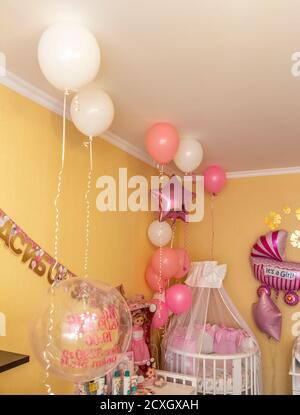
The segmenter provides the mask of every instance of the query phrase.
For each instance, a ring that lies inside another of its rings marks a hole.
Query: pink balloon
[[[149,287],[155,291],[159,291],[157,292],[164,290],[167,284],[167,280],[163,279],[163,278],[156,274],[152,267],[148,265],[148,266],[145,273],[145,279]]]
[[[146,147],[148,152],[155,161],[160,164],[166,164],[170,162],[174,157],[177,151],[179,144],[179,138],[177,130],[173,126],[168,123],[155,123],[148,131],[146,137]]]
[[[213,165],[207,168],[204,173],[204,184],[205,188],[209,193],[216,194],[220,192],[223,188],[225,186],[226,180],[226,176],[225,172],[221,166]]]
[[[186,275],[190,268],[190,260],[189,256],[187,252],[184,248],[177,248],[176,251],[179,263],[179,267],[178,271],[174,276],[175,279],[180,279]]]
[[[168,308],[165,303],[160,300],[152,299],[150,304],[155,304],[156,306],[156,310],[152,318],[151,326],[154,328],[159,328],[166,324],[168,320],[169,315],[169,311]]]
[[[192,303],[192,294],[191,289],[187,286],[183,284],[175,284],[166,290],[166,304],[168,308],[176,314],[180,314],[186,312],[191,307]]]
[[[179,181],[177,176],[173,175],[170,179],[164,186],[162,189],[151,189],[151,194],[154,200],[157,204],[159,211],[159,219],[161,222],[166,220],[171,219],[173,223],[178,219],[187,222],[187,213],[195,195],[195,193],[191,191],[184,187],[181,181]]]
[[[179,263],[177,254],[175,249],[170,248],[166,247],[163,247],[160,254],[160,247],[153,253],[151,260],[151,265],[154,271],[158,275],[160,275],[160,260],[161,262],[161,274],[164,279],[168,279],[173,277],[177,272],[179,267]]]
[[[259,329],[270,337],[272,337],[279,342],[281,336],[281,332],[282,316],[280,311],[276,304],[272,301],[271,297],[267,295],[267,293],[263,292],[259,298],[258,303],[253,304],[252,309],[254,319],[256,324]]]

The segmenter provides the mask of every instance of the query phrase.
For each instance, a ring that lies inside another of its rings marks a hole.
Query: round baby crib
[[[162,361],[164,370],[172,372],[195,376],[197,379],[197,393],[205,395],[231,395],[256,395],[260,394],[260,378],[259,374],[260,370],[260,358],[259,351],[255,349],[245,353],[240,353],[228,355],[208,354],[195,354],[187,352],[168,346],[167,349],[162,348],[163,357]]]

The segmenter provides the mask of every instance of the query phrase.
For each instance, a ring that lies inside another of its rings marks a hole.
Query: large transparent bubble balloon
[[[85,382],[98,377],[103,376],[116,367],[126,352],[131,338],[132,324],[130,311],[126,302],[119,292],[114,288],[99,282],[86,280],[79,278],[70,278],[57,284],[54,290],[53,303],[54,307],[51,319],[49,318],[50,308],[49,304],[37,320],[33,328],[32,337],[33,348],[39,359],[45,367],[50,364],[49,371],[55,375],[73,382]],[[53,326],[49,333],[49,327],[52,322]]]

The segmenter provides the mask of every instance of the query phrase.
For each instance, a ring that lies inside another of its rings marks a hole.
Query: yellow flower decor
[[[290,237],[290,241],[291,245],[295,248],[300,248],[300,230],[297,230],[293,231]]]
[[[280,214],[274,211],[270,211],[268,215],[268,216],[265,217],[265,223],[269,228],[270,230],[274,230],[278,228],[281,224],[282,220],[282,218]]]
[[[283,225],[284,220],[285,216],[290,215],[293,213],[298,221],[300,221],[300,207],[299,207],[295,209],[287,205],[286,205],[282,207],[281,211],[282,215],[279,213],[275,211],[271,210],[265,218],[265,223],[271,231],[273,231],[277,229],[281,226]],[[290,233],[290,235],[289,242],[292,247],[300,249],[300,230],[296,229]]]
[[[284,208],[282,209],[285,214],[288,215],[291,213],[291,208],[288,206],[284,206],[286,207],[282,207]]]

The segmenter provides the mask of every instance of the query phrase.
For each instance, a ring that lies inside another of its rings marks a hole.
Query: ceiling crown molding
[[[295,174],[299,174],[300,172],[300,166],[296,166],[294,167],[276,168],[270,169],[252,170],[244,171],[228,172],[225,176],[230,179],[242,178],[253,177],[272,176],[276,175]]]
[[[5,76],[0,78],[0,84],[3,85],[49,110],[61,116],[63,113],[63,104],[57,99],[50,95],[9,71],[7,71]],[[105,141],[117,147],[145,163],[153,167],[157,167],[157,165],[146,152],[137,147],[126,140],[111,132],[108,131],[101,135],[101,136]],[[164,169],[166,174],[172,174],[172,170],[167,167]],[[67,118],[70,119],[69,112],[67,110]]]
[[[58,100],[40,89],[9,71],[7,71],[5,76],[0,78],[0,84],[1,84],[16,92],[25,97],[37,103],[43,107],[57,114],[62,115],[63,109],[62,103]]]
[[[0,75],[0,84],[3,85],[49,110],[61,116],[63,112],[63,105],[60,101],[11,72],[7,70],[6,76],[2,77]],[[149,165],[156,168],[157,165],[146,152],[117,135],[108,131],[101,135],[104,140]],[[300,173],[300,166],[293,167],[255,170],[229,172],[225,175],[230,179],[256,177]],[[172,167],[166,166],[164,169],[165,173],[170,175],[175,173]],[[66,117],[70,120],[69,113]]]

